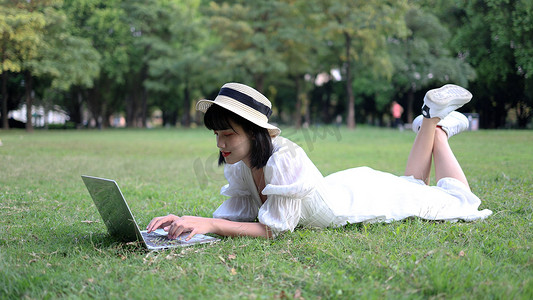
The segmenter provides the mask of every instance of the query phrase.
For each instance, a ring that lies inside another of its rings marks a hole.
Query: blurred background
[[[470,116],[472,128],[531,128],[533,101],[533,0],[419,0],[250,0],[246,1],[166,0],[0,0],[1,128],[25,128],[66,129],[124,127],[136,128],[175,127],[187,128],[201,125],[202,115],[195,111],[195,102],[202,98],[214,99],[225,82],[241,82],[255,87],[272,101],[274,108],[271,122],[296,128],[329,124],[354,128],[361,123],[379,126],[408,126],[419,113],[426,90],[452,82],[468,88],[475,98],[461,110]],[[394,101],[402,107],[393,109]]]

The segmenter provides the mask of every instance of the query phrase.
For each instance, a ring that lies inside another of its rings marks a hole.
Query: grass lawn
[[[80,177],[83,174],[116,179],[140,225],[144,226],[154,217],[170,213],[209,216],[224,199],[218,192],[224,181],[221,168],[216,167],[216,147],[213,134],[205,129],[177,130],[151,130],[57,131],[37,131],[31,135],[18,130],[0,131],[0,249],[0,299],[85,298],[261,299],[400,298],[460,298],[533,299],[533,131],[485,131],[467,132],[452,138],[450,142],[470,181],[472,189],[483,201],[481,207],[493,210],[494,214],[486,220],[470,223],[431,222],[415,219],[387,224],[356,224],[337,229],[314,230],[298,229],[273,240],[246,238],[225,238],[216,244],[155,252],[145,251],[137,245],[118,243],[111,239]],[[363,165],[401,175],[414,137],[413,132],[361,127],[355,130],[324,128],[300,131],[285,129],[283,135],[301,144],[324,175],[347,168]]]

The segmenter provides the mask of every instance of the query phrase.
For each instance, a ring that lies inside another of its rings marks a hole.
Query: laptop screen
[[[132,214],[116,182],[112,180],[86,176],[81,176],[108,230],[111,235],[121,240],[126,242],[142,240],[139,230]]]

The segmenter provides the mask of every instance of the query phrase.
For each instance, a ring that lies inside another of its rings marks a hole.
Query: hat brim
[[[275,137],[280,135],[281,131],[279,128],[273,125],[258,118],[250,118],[250,110],[247,110],[246,106],[240,107],[242,106],[237,106],[233,103],[229,102],[224,102],[204,99],[199,101],[196,106],[196,109],[204,113],[214,104],[224,108],[265,129],[267,129],[271,137]]]

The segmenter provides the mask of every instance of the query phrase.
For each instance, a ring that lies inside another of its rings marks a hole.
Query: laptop
[[[175,239],[169,239],[166,233],[162,228],[148,234],[146,230],[141,231],[138,226],[120,189],[118,185],[114,180],[82,175],[82,178],[108,230],[110,235],[125,242],[132,242],[137,241],[142,243],[148,250],[157,250],[169,248],[181,247],[214,242],[220,239],[202,234],[197,234],[187,242],[185,239],[189,233],[184,233]]]

